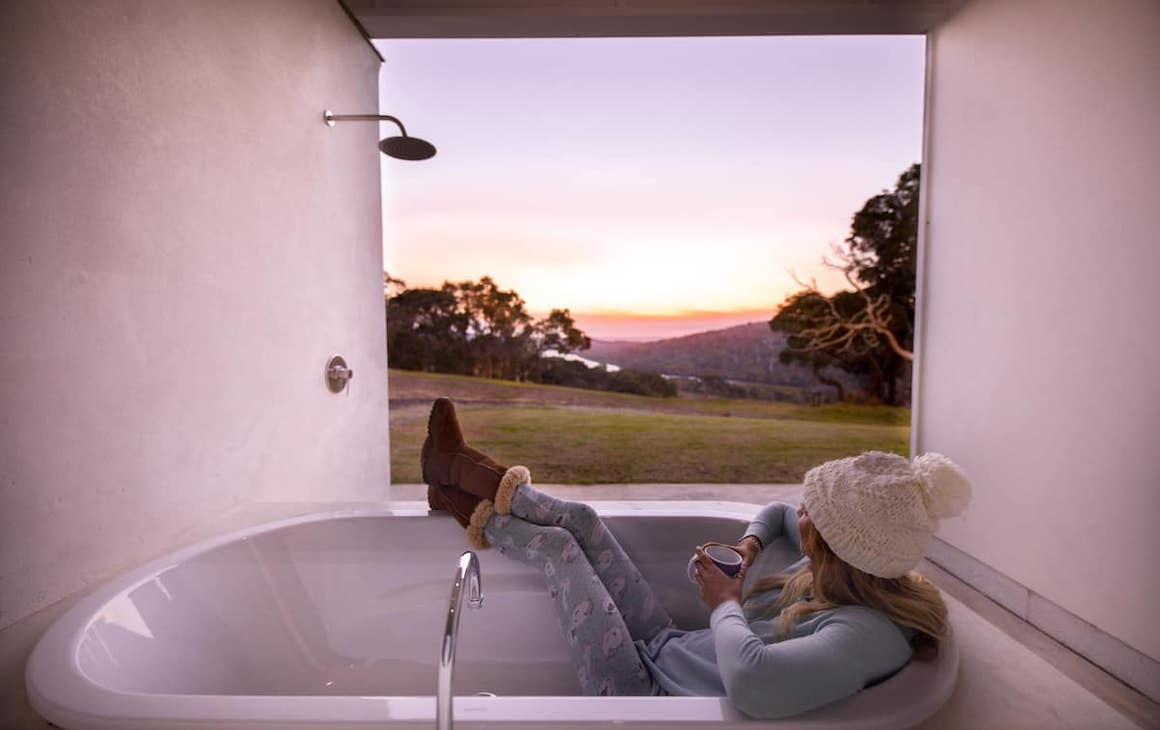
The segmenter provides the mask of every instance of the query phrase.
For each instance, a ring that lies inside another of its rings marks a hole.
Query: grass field
[[[910,411],[904,408],[834,404],[815,407],[766,401],[688,398],[665,399],[466,377],[391,370],[389,374],[392,481],[399,483],[421,483],[419,455],[431,402],[443,394],[455,401],[468,441],[505,464],[527,464],[538,482],[570,484],[617,483],[798,483],[807,469],[823,461],[874,449],[908,454]]]

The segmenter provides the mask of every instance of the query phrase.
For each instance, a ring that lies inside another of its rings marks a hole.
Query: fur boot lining
[[[518,465],[508,469],[503,476],[496,493],[495,502],[495,511],[501,514],[511,514],[511,503],[516,489],[520,484],[531,484],[530,471],[526,466]]]
[[[494,512],[493,503],[489,500],[482,500],[475,508],[470,517],[466,531],[468,544],[472,547],[479,549],[488,549],[490,545],[484,536],[484,529],[488,520]]]

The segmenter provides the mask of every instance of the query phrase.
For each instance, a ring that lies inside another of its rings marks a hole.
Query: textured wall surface
[[[108,0],[97,2],[4,2],[0,63],[6,123],[0,131],[0,242],[0,559],[0,627],[165,549],[191,530],[250,502],[385,499],[389,475],[381,267],[381,207],[376,124],[323,125],[321,111],[376,111],[379,60],[333,0],[205,0],[179,3]],[[332,354],[342,353],[356,374],[349,394],[333,395],[324,388],[323,366]]]
[[[1118,2],[976,0],[934,33],[928,234],[917,439],[919,449],[943,451],[962,463],[976,483],[975,500],[964,517],[947,522],[941,534],[949,543],[1154,659],[1160,659],[1154,607],[1160,602],[1158,436],[1160,430],[1160,353],[1155,322],[1160,308],[1155,216],[1160,179],[1160,44],[1160,4],[1138,0]]]

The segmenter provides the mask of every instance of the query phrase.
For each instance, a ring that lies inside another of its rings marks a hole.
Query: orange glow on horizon
[[[600,340],[621,340],[648,341],[686,336],[700,332],[722,329],[744,324],[768,322],[776,312],[776,306],[766,309],[760,309],[718,312],[685,312],[679,315],[643,315],[627,313],[573,313],[577,326],[592,338]]]

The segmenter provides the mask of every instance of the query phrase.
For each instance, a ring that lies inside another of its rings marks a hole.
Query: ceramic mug
[[[742,555],[730,547],[715,545],[706,548],[706,554],[726,575],[734,576],[740,571],[743,561]],[[690,582],[696,583],[695,568],[696,554],[690,560],[687,567],[687,576]]]

